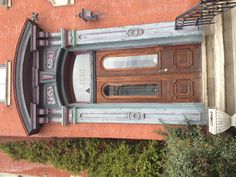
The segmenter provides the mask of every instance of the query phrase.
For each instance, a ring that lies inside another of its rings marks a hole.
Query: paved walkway
[[[0,171],[1,173],[18,174],[25,174],[34,176],[45,177],[70,177],[70,173],[52,167],[48,165],[45,165],[37,163],[30,163],[26,161],[22,160],[18,161],[14,161],[7,155],[1,152],[0,153]]]

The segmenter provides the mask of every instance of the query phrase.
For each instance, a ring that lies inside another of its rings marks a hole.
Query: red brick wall
[[[63,7],[53,7],[48,0],[12,0],[12,7],[8,9],[0,7],[0,63],[4,63],[8,59],[13,61],[18,38],[24,22],[27,17],[30,17],[32,12],[39,12],[39,24],[45,31],[57,31],[61,28],[72,29],[90,29],[110,27],[141,24],[162,22],[165,21],[174,21],[175,17],[195,5],[200,0],[108,0],[75,0],[75,5]],[[158,139],[161,137],[152,131],[162,128],[160,125],[135,125],[103,124],[90,124],[70,125],[62,128],[59,124],[50,124],[43,127],[43,128],[37,136],[44,137],[57,136],[76,137],[100,137],[109,138],[114,137],[119,138],[154,139]],[[0,105],[0,136],[26,136],[26,135],[20,121],[16,108],[14,99],[12,96],[12,105],[7,108],[3,105]],[[78,14],[82,7],[101,14],[99,21],[95,22],[84,22],[80,19],[75,17],[75,14]]]

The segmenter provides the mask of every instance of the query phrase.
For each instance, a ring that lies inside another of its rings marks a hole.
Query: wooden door
[[[97,103],[118,103],[141,102],[148,102],[146,103],[155,102],[201,102],[201,54],[200,45],[183,45],[179,46],[170,46],[123,50],[111,51],[101,51],[96,53],[97,99]]]

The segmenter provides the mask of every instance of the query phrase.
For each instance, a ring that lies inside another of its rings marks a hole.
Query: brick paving
[[[46,0],[12,0],[12,7],[8,9],[0,6],[0,64],[4,63],[7,60],[14,61],[15,51],[18,39],[23,25],[26,18],[31,16],[32,12],[39,12],[39,22],[38,22],[42,29],[50,32],[57,31],[61,28],[70,29],[91,29],[141,24],[156,23],[166,21],[174,21],[175,17],[192,7],[200,1],[198,0],[122,0],[75,0],[75,5],[62,7],[54,7]],[[90,137],[113,138],[151,139],[158,139],[162,138],[157,134],[153,131],[162,128],[162,126],[158,125],[102,124],[88,124],[70,125],[63,127],[59,124],[52,123],[44,126],[39,133],[34,137]],[[12,105],[6,108],[4,105],[0,105],[0,136],[27,136],[20,121],[16,107],[12,87]],[[78,14],[82,7],[88,9],[100,14],[100,20],[96,22],[84,22],[74,15]]]
[[[3,173],[20,174],[25,174],[34,176],[47,177],[70,177],[70,173],[57,169],[54,168],[48,165],[46,165],[35,163],[30,163],[26,161],[21,160],[19,161],[13,161],[10,157],[5,154],[0,152],[0,173],[3,172]]]

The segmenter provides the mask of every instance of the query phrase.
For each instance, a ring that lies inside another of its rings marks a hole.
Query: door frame
[[[72,48],[68,48],[67,50],[76,52],[79,51],[92,51],[109,50],[116,49],[139,48],[168,45],[197,44],[201,44],[203,40],[203,31],[193,27],[187,28],[178,32],[174,28],[174,22],[165,22],[163,23],[150,24],[142,25],[130,26],[118,28],[97,29],[91,30],[82,30],[77,32],[75,36],[80,36],[79,41],[75,41],[79,44]],[[131,123],[136,123],[140,122],[136,120],[130,121],[120,121],[113,119],[108,120],[104,119],[107,112],[117,110],[117,114],[120,110],[124,110],[132,112],[137,112],[140,110],[140,106],[144,106],[144,109],[148,110],[148,107],[152,107],[153,111],[158,107],[160,107],[164,110],[168,110],[170,107],[175,109],[178,113],[178,114],[174,116],[178,119],[183,120],[185,116],[184,114],[186,110],[193,111],[194,109],[194,114],[198,114],[200,118],[198,122],[192,122],[193,124],[202,125],[207,125],[207,113],[205,105],[203,101],[202,103],[173,103],[169,104],[163,103],[147,103],[137,106],[137,103],[121,104],[113,104],[108,106],[107,104],[70,104],[65,106],[73,109],[75,117],[78,123],[82,122],[85,123]],[[99,109],[99,115],[95,120],[88,116],[86,119],[80,116],[87,112],[93,112],[97,109]],[[138,29],[142,29],[142,34],[134,36],[127,36],[127,31],[133,30],[134,31]],[[140,123],[147,124],[151,123],[154,124],[162,124],[160,121],[154,120],[150,122],[146,122],[144,118]],[[171,119],[167,121],[170,124],[186,124],[186,121],[172,121]],[[194,120],[194,115],[193,117],[189,116],[187,120]],[[174,112],[171,110],[170,114]],[[111,39],[111,35],[113,36]]]
[[[157,102],[161,103],[190,102],[202,102],[201,75],[201,48],[199,44],[191,44],[189,45],[157,46],[154,47],[117,50],[108,50],[96,52],[96,71],[97,91],[96,93],[97,103],[135,103],[142,102],[146,103]],[[151,62],[155,57],[156,63],[153,62],[151,66],[143,67],[113,68],[109,69],[105,67],[105,60],[110,58],[114,62],[114,66],[119,66],[116,60],[120,61],[120,57],[137,56],[143,56],[146,55],[156,55],[151,57]],[[153,84],[157,85],[156,92],[151,95],[135,95],[131,96],[127,95],[113,95],[111,93],[118,94],[117,90],[119,85],[147,85]],[[105,88],[108,88],[110,95],[108,95],[104,92]]]

